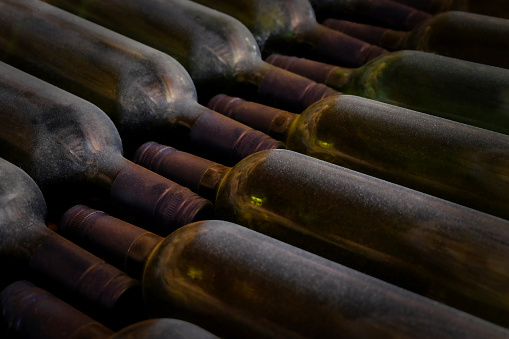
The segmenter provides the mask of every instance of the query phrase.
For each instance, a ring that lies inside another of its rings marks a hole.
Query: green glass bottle
[[[394,1],[431,13],[439,13],[449,11],[463,11],[477,13],[490,16],[505,18],[509,18],[509,3],[504,0],[394,0]]]
[[[326,26],[390,50],[417,50],[504,68],[509,68],[509,21],[505,19],[458,11],[448,11],[434,16],[407,32],[398,31],[365,24],[354,23],[333,19],[328,19],[322,23]]]
[[[141,339],[168,338],[185,339],[202,338],[212,339],[217,337],[202,329],[190,323],[174,319],[150,319],[130,325],[116,333],[50,293],[28,281],[17,281],[5,288],[0,294],[0,303],[2,311],[2,315],[8,326],[8,333],[27,339],[34,338],[61,339],[76,338],[110,339],[133,338]]]
[[[399,106],[502,133],[509,135],[509,70],[416,51],[398,51],[380,57],[359,68],[354,69],[342,68],[305,59],[278,55],[271,56],[266,60],[275,65],[323,83],[344,93],[355,95]]]
[[[342,66],[356,67],[364,64],[368,61],[386,52],[385,50],[370,45],[346,35],[339,35],[332,30],[317,23],[315,17],[313,9],[308,0],[192,0],[229,15],[239,20],[248,28],[256,39],[257,43],[264,55],[278,52],[279,53],[304,56],[316,60]]]
[[[509,219],[509,136],[466,125],[367,99],[348,95],[326,98],[316,103],[299,115],[236,98],[218,94],[208,105],[215,110],[284,141],[288,149],[358,171],[501,217]]]
[[[47,210],[44,198],[36,183],[20,168],[0,158],[0,200],[0,264],[3,273],[0,277],[0,289],[17,280],[30,278],[50,287],[60,295],[96,314],[98,318],[107,322],[109,326],[123,327],[146,317],[142,302],[141,290],[139,283],[126,275],[118,269],[108,264],[49,229],[46,225]]]
[[[383,27],[401,30],[408,30],[414,27],[421,22],[429,18],[431,15],[427,13],[405,5],[393,0],[309,0],[315,12],[318,22],[321,22],[329,18],[342,19],[357,22],[364,22]]]
[[[262,133],[224,117],[198,104],[196,92],[190,77],[182,66],[169,56],[48,4],[36,0],[6,1],[0,3],[1,20],[0,59],[97,105],[114,121],[122,138],[127,158],[141,144],[150,140],[157,140],[186,147],[193,146],[204,154],[213,155],[225,162],[234,163],[246,156],[260,150],[282,146]]]
[[[148,222],[153,229],[166,234],[174,227],[205,218],[210,212],[210,203],[185,188],[133,163],[122,156],[122,144],[118,132],[112,122],[100,109],[88,102],[4,63],[0,63],[0,117],[2,121],[0,128],[0,156],[22,168],[34,179],[43,192],[53,214],[56,215],[79,201],[94,201],[107,205],[114,205],[123,210],[126,214]]]
[[[376,277],[502,325],[506,327],[509,311],[509,294],[502,282],[507,278],[506,258],[509,253],[509,221],[354,171],[288,150],[262,151],[244,159],[232,168],[219,165],[207,160],[155,143],[146,143],[137,152],[135,161],[212,199],[215,204],[216,216],[236,223]]]
[[[155,48],[170,55],[186,68],[196,86],[201,100],[205,103],[220,91],[224,93],[240,93],[244,96],[254,97],[269,105],[299,112],[320,99],[337,93],[328,87],[270,65],[262,61],[256,41],[247,28],[233,18],[190,1],[180,0],[165,1],[149,0],[141,2],[136,0],[84,1],[78,0],[44,0],[55,5]]]
[[[147,306],[153,316],[166,316],[178,313],[181,317],[226,338],[305,338],[315,337],[332,338],[345,336],[351,338],[380,337],[428,337],[434,335],[442,337],[460,337],[507,336],[507,330],[376,279],[235,224],[224,221],[212,220],[193,223],[180,228],[156,245],[149,245],[145,255],[138,255],[139,251],[129,251],[129,242],[139,249],[143,241],[138,241],[137,233],[146,234],[143,230],[133,231],[136,227],[85,206],[76,206],[65,213],[59,228],[63,233],[84,246],[89,245],[102,254],[117,256],[117,262],[138,261]],[[107,236],[114,236],[126,244],[123,251],[108,246]]]

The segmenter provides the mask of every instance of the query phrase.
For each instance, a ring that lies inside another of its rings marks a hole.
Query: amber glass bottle
[[[434,16],[407,32],[385,29],[379,27],[330,19],[324,20],[324,25],[350,35],[391,50],[402,50],[406,49],[422,51],[480,63],[509,69],[509,21],[505,19],[458,11],[449,11]]]
[[[263,53],[268,55],[274,52],[305,56],[309,58],[333,64],[351,67],[359,66],[387,51],[342,34],[340,35],[332,30],[317,23],[312,7],[308,0],[193,0],[193,1],[223,12],[239,20],[251,31]]]
[[[480,336],[499,336],[509,334],[506,330],[353,270],[235,224],[217,220],[197,222],[180,228],[156,245],[137,240],[147,233],[142,230],[131,230],[134,226],[84,206],[75,206],[65,214],[60,225],[60,231],[84,246],[91,245],[97,252],[117,257],[117,262],[138,261],[147,307],[154,316],[168,316],[177,312],[185,319],[210,330],[223,337],[246,338],[298,338],[321,337],[332,338],[346,336],[350,338],[369,337],[426,337],[434,334],[445,337]],[[104,238],[113,236],[127,245],[123,248],[112,248]],[[138,249],[145,245],[145,255],[139,255],[140,251],[130,251],[129,242]]]
[[[399,106],[502,133],[509,135],[509,70],[417,51],[398,51],[380,57],[359,68],[353,69],[334,66],[300,58],[272,54],[266,61],[277,66],[305,76],[316,81],[321,82],[346,94],[356,95]]]
[[[462,124],[394,106],[354,96],[344,95],[324,99],[316,103],[299,115],[236,98],[218,94],[208,105],[215,110],[284,141],[289,149],[430,194],[476,209],[509,219],[509,152],[509,136]]]
[[[111,339],[130,338],[142,339],[167,338],[183,339],[204,338],[211,339],[216,337],[204,330],[190,323],[174,319],[152,319],[136,323],[127,327],[116,333],[50,293],[28,281],[17,281],[5,288],[0,294],[0,304],[3,318],[8,326],[8,333],[27,339],[33,338],[62,339],[75,338]]]
[[[509,3],[504,0],[394,0],[394,1],[431,13],[438,13],[448,11],[464,11],[504,18],[509,18]]]
[[[255,97],[263,103],[292,111],[299,112],[320,99],[337,93],[330,88],[272,66],[262,61],[256,41],[247,28],[231,17],[190,1],[180,0],[165,1],[147,0],[142,2],[134,0],[89,1],[85,3],[80,0],[44,0],[50,3],[160,50],[172,56],[186,68],[196,86],[201,99],[205,103],[218,92],[227,93],[238,93],[243,96]]]
[[[0,264],[2,268],[0,279],[2,288],[16,280],[29,277],[49,286],[67,299],[71,300],[96,313],[99,318],[107,320],[113,326],[125,326],[146,316],[142,305],[141,291],[139,283],[127,276],[118,269],[108,264],[52,231],[44,224],[47,213],[46,204],[41,192],[33,180],[18,167],[0,158],[0,194],[1,198],[0,231]]]
[[[405,5],[393,0],[310,0],[319,23],[326,19],[331,18],[342,19],[357,22],[364,22],[383,27],[401,30],[408,30],[414,27],[421,22],[429,18],[431,15],[427,13]]]
[[[280,144],[261,133],[224,117],[198,104],[195,88],[187,72],[177,61],[165,54],[45,3],[33,0],[7,1],[0,3],[1,20],[0,59],[85,99],[99,106],[114,122],[118,128],[128,157],[143,143],[150,140],[157,140],[185,147],[189,144],[204,154],[215,155],[218,160],[233,163],[256,151],[278,147]]]
[[[335,165],[288,150],[262,151],[244,159],[231,169],[154,142],[148,143],[137,150],[136,161],[205,195],[215,196],[216,216],[234,222],[361,271],[503,325],[508,325],[509,303],[507,290],[500,284],[507,276],[506,258],[509,253],[509,221]]]
[[[2,121],[0,128],[0,156],[19,166],[32,176],[43,192],[48,202],[53,209],[53,214],[57,214],[78,201],[95,201],[114,204],[129,214],[145,220],[153,229],[166,234],[173,228],[204,217],[210,210],[210,203],[183,187],[129,161],[122,156],[122,143],[117,131],[109,118],[95,106],[84,100],[3,63],[0,63],[0,117]]]

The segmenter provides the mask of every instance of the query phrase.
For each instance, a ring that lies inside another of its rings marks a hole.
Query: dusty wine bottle
[[[0,63],[0,115],[2,122],[0,129],[0,156],[24,169],[38,184],[56,215],[79,201],[90,201],[85,199],[92,199],[102,202],[110,202],[130,214],[144,220],[157,232],[167,234],[174,227],[205,218],[211,209],[210,202],[201,198],[187,189],[140,166],[133,163],[122,156],[122,143],[117,131],[109,118],[99,109],[88,102],[4,63]]]
[[[174,144],[180,140],[181,148],[190,143],[204,154],[214,155],[223,162],[234,163],[248,155],[260,150],[281,147],[280,143],[259,132],[224,117],[198,104],[196,92],[190,77],[185,70],[177,61],[165,54],[45,3],[33,0],[7,1],[0,2],[0,30],[3,34],[0,40],[0,59],[97,105],[114,121],[123,140],[124,149],[128,158],[142,142],[153,140]]]
[[[160,50],[172,56],[186,68],[195,84],[201,99],[205,103],[218,92],[227,93],[238,93],[243,97],[248,96],[274,107],[279,107],[290,111],[299,112],[322,98],[337,93],[328,87],[270,65],[262,61],[256,41],[248,29],[238,21],[231,17],[191,1],[178,0],[166,1],[149,0],[141,2],[133,0],[90,1],[85,4],[80,0],[44,0],[50,3]]]
[[[504,218],[509,220],[509,202],[507,194],[509,188],[509,136],[466,125],[367,99],[348,95],[326,98],[314,104],[300,115],[219,94],[210,101],[209,107],[234,119],[272,135],[284,141],[288,149],[295,151],[389,181]]]
[[[142,339],[165,338],[190,338],[206,338],[211,339],[217,337],[193,324],[175,319],[150,319],[129,326],[116,333],[50,293],[28,281],[17,281],[5,288],[0,294],[0,303],[3,317],[8,324],[9,333],[17,335],[21,338],[38,338],[57,339],[80,338],[109,339],[132,338]]]
[[[507,335],[507,330],[378,280],[243,227],[224,221],[215,220],[192,223],[177,230],[148,251],[142,256],[111,248],[103,239],[103,234],[110,234],[136,246],[140,244],[136,234],[145,231],[124,231],[134,226],[84,206],[75,206],[64,214],[59,228],[77,242],[90,244],[96,250],[117,256],[117,262],[135,260],[140,263],[139,267],[147,306],[154,316],[165,316],[178,312],[185,319],[225,337],[290,337],[294,338],[347,336],[352,338],[375,336],[427,337],[433,333],[445,337]]]
[[[430,14],[392,0],[309,0],[314,10],[318,23],[330,18],[342,19],[350,21],[367,23],[383,27],[401,30],[408,30],[414,27],[421,22],[429,18]]]
[[[256,39],[258,46],[265,55],[277,52],[282,53],[305,56],[309,58],[337,65],[352,67],[360,66],[372,59],[387,52],[386,51],[343,34],[339,35],[334,31],[317,23],[312,7],[308,0],[193,0],[193,1],[220,11],[237,19],[247,27]]]
[[[507,275],[506,259],[509,254],[509,221],[354,171],[288,150],[262,151],[246,158],[232,168],[224,167],[204,159],[155,143],[146,143],[137,152],[135,161],[202,194],[209,192],[209,196],[216,194],[215,202],[216,216],[242,225],[389,282],[506,326],[509,310],[508,293],[503,283]]]
[[[509,18],[509,3],[504,0],[394,0],[394,1],[431,13],[437,13],[449,11],[463,11],[477,13],[496,17]]]
[[[458,11],[449,11],[434,16],[418,25],[410,31],[405,32],[382,28],[365,24],[354,23],[335,19],[327,19],[322,23],[326,26],[390,50],[417,50],[504,68],[509,68],[509,26],[509,21],[505,19]]]
[[[267,58],[267,62],[325,84],[343,93],[356,95],[399,106],[502,133],[509,134],[509,70],[417,51],[398,51],[380,57],[359,68],[353,69],[334,66],[305,59],[274,54]]]
[[[123,326],[146,317],[144,311],[139,283],[126,275],[118,269],[108,264],[52,231],[44,224],[47,213],[45,201],[40,190],[32,179],[18,167],[0,158],[0,193],[2,198],[0,220],[0,262],[3,274],[0,278],[2,287],[18,279],[30,277],[50,286],[66,297],[94,312],[102,319],[108,319],[112,326]]]

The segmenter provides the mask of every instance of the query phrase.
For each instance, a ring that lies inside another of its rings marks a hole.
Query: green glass
[[[232,168],[224,167],[220,170],[214,163],[188,154],[184,156],[174,149],[149,142],[138,150],[135,161],[196,191],[216,192],[215,207],[217,216],[244,226],[376,277],[502,325],[508,325],[509,294],[505,284],[501,283],[508,278],[507,257],[509,253],[509,221],[379,179],[288,150],[262,151],[244,159]]]
[[[0,3],[1,20],[0,59],[85,99],[99,106],[115,123],[123,140],[125,150],[128,157],[142,143],[153,140],[199,149],[204,154],[211,154],[225,162],[234,163],[246,156],[260,150],[280,147],[280,144],[261,133],[224,117],[198,104],[194,85],[185,69],[172,58],[163,53],[40,1],[31,0],[7,0]]]
[[[205,102],[220,91],[227,93],[240,93],[244,96],[255,97],[265,103],[297,112],[302,110],[323,97],[332,95],[336,92],[327,87],[291,73],[281,70],[262,61],[256,41],[248,29],[235,19],[201,5],[185,0],[160,1],[156,0],[139,1],[135,0],[95,0],[91,1],[73,0],[46,0],[45,2],[55,5],[155,48],[170,55],[186,68],[196,86],[201,99]]]
[[[435,335],[442,337],[475,337],[508,335],[507,330],[371,277],[235,224],[224,221],[212,220],[193,223],[180,228],[147,251],[144,256],[131,255],[128,251],[119,251],[117,261],[136,257],[143,266],[139,266],[147,307],[153,316],[160,317],[177,314],[181,317],[226,338],[330,338],[401,337],[424,338]],[[79,206],[67,212],[60,227],[63,232],[97,249],[111,254],[111,247],[96,248],[108,234],[123,240],[127,238],[124,233],[134,234],[134,226],[110,217],[102,212]],[[136,236],[130,236],[131,241],[138,249],[140,243]]]
[[[362,65],[386,51],[343,34],[339,35],[332,30],[317,23],[315,17],[313,9],[308,0],[193,0],[193,1],[223,12],[239,20],[251,31],[264,55],[268,55],[276,52],[294,55],[299,55],[331,64],[353,67]]]
[[[425,113],[502,133],[509,134],[509,70],[417,51],[398,51],[380,57],[359,68],[352,69],[317,63],[309,60],[277,55],[273,55],[266,60],[275,65],[303,75],[323,83],[344,93],[360,96]]]
[[[414,189],[504,218],[509,220],[509,136],[466,125],[367,99],[348,95],[342,95],[321,100],[299,115],[235,98],[219,95],[211,100],[210,107],[232,118],[259,129],[284,141],[288,149],[295,151]],[[286,125],[281,128],[283,119],[287,119]],[[266,119],[257,118],[266,114]]]
[[[115,333],[111,330],[83,313],[52,294],[28,281],[17,281],[5,288],[0,294],[0,304],[2,308],[2,315],[8,326],[8,334],[16,335],[22,338],[42,338],[61,339],[76,338],[110,339],[133,338],[141,339],[158,338],[174,338],[178,339],[201,338],[213,339],[217,337],[192,324],[177,319],[155,319],[147,320],[130,325]]]
[[[463,11],[477,13],[496,17],[509,18],[509,3],[504,0],[393,0],[400,3],[417,8],[430,13],[437,13],[449,11]]]
[[[364,22],[383,27],[401,30],[408,30],[430,17],[430,14],[392,0],[309,0],[315,12],[318,22],[321,22],[326,19],[331,18],[342,19],[357,22]]]
[[[504,68],[509,68],[509,21],[505,19],[458,11],[448,11],[434,16],[418,25],[410,31],[406,32],[399,31],[361,24],[338,22],[333,19],[327,19],[323,24],[328,27],[335,29],[373,44],[392,50],[417,50]]]
[[[183,187],[137,165],[122,156],[122,144],[118,132],[110,119],[97,107],[88,102],[4,63],[0,63],[0,117],[2,121],[0,128],[0,156],[22,168],[34,179],[44,193],[53,214],[57,215],[79,201],[86,201],[115,206],[125,211],[126,215],[131,215],[142,220],[148,220],[149,226],[161,232],[169,232],[173,227],[204,218],[210,211],[210,203]]]

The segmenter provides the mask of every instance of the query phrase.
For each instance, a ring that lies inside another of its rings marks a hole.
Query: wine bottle
[[[209,102],[210,108],[283,140],[289,149],[386,180],[501,217],[509,220],[509,171],[509,136],[458,123],[398,107],[354,96],[344,95],[324,99],[316,103],[299,115],[224,95],[218,95]]]
[[[17,281],[5,288],[0,294],[0,301],[2,308],[2,315],[8,324],[9,332],[17,335],[21,338],[40,338],[57,339],[80,338],[109,339],[132,338],[207,338],[211,339],[216,337],[208,332],[190,323],[175,319],[150,319],[130,325],[116,333],[50,293],[28,281]]]
[[[59,227],[62,232],[84,246],[89,245],[101,253],[117,256],[117,262],[136,260],[140,263],[145,300],[153,316],[165,316],[178,312],[182,317],[225,337],[291,337],[295,338],[322,337],[426,337],[433,333],[446,337],[507,335],[507,331],[453,309],[276,240],[232,223],[215,220],[192,223],[177,230],[159,243],[143,256],[112,248],[103,239],[105,234],[113,235],[137,247],[140,243],[136,234],[145,231],[124,231],[134,226],[84,206],[76,206],[65,213]]]
[[[37,280],[55,290],[68,300],[79,304],[98,315],[98,317],[109,322],[111,326],[123,326],[146,317],[142,302],[141,290],[139,283],[126,275],[118,269],[108,264],[52,231],[44,224],[47,213],[46,204],[41,192],[33,180],[18,167],[0,158],[0,192],[2,199],[0,206],[2,211],[0,221],[0,262],[2,269],[1,283],[2,287],[16,280],[28,278]]]
[[[316,60],[338,65],[353,67],[362,65],[387,51],[370,45],[346,35],[339,35],[334,31],[317,23],[312,7],[308,0],[193,0],[193,1],[220,11],[237,19],[241,22],[251,31],[263,53],[267,55],[275,52],[301,55]]]
[[[158,232],[167,234],[173,228],[207,216],[211,209],[210,202],[201,198],[187,189],[131,162],[122,156],[122,143],[117,131],[109,118],[95,106],[86,101],[6,64],[0,62],[0,115],[2,122],[0,129],[0,156],[24,169],[38,183],[55,215],[62,212],[77,201],[93,201],[117,206],[128,214],[141,220],[147,220],[147,225]]]
[[[172,56],[186,68],[195,84],[201,99],[205,103],[220,91],[224,93],[238,93],[258,100],[269,105],[299,112],[324,97],[336,94],[332,89],[267,64],[261,60],[260,51],[252,34],[238,21],[226,15],[190,1],[180,0],[165,1],[149,0],[142,2],[135,0],[90,1],[85,4],[80,0],[44,0],[50,3],[160,50]]]
[[[505,18],[509,18],[509,9],[507,1],[501,0],[394,0],[397,2],[431,13],[439,13],[449,11],[463,11],[476,13],[491,16]]]
[[[217,192],[214,200],[217,217],[234,222],[363,272],[505,326],[509,312],[508,292],[500,282],[505,280],[507,274],[506,259],[509,254],[509,221],[354,171],[288,150],[262,151],[246,158],[232,168],[225,167],[221,170],[213,162],[155,143],[146,143],[137,152],[135,161],[198,192]]]
[[[309,0],[315,12],[318,22],[321,22],[329,18],[342,19],[357,22],[362,22],[393,29],[402,30],[407,30],[411,29],[421,22],[431,17],[431,15],[425,12],[392,0]]]
[[[346,94],[356,95],[399,106],[502,133],[509,134],[509,118],[507,114],[509,107],[509,70],[499,68],[417,51],[398,51],[380,57],[359,68],[353,69],[339,67],[299,58],[279,55],[270,55],[267,62],[326,84]]]
[[[85,99],[97,105],[113,119],[123,140],[124,148],[129,155],[144,142],[155,139],[168,143],[178,143],[183,147],[190,143],[203,154],[214,155],[223,162],[234,163],[248,155],[260,150],[282,146],[262,133],[224,117],[198,104],[196,91],[189,75],[177,61],[167,55],[48,4],[35,0],[9,1],[5,0],[0,6],[3,17],[0,21],[0,28],[3,33],[0,42],[0,59]]]
[[[504,68],[509,68],[509,26],[509,21],[505,19],[458,11],[449,11],[434,16],[407,32],[398,31],[365,24],[355,23],[333,19],[324,20],[323,25],[390,50],[417,50]]]

